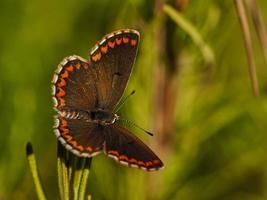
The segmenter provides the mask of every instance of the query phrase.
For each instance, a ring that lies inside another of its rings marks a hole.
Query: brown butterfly
[[[58,114],[55,119],[55,133],[59,141],[69,150],[77,156],[86,157],[92,157],[103,151],[107,155],[122,164],[150,171],[157,170],[163,167],[162,161],[154,154],[150,148],[128,130],[117,123],[119,117],[114,111],[123,94],[133,67],[137,52],[139,40],[139,34],[136,30],[124,29],[109,34],[97,43],[90,53],[90,57],[88,61],[78,56],[70,56],[65,58],[59,65],[54,75],[52,88],[54,107]]]

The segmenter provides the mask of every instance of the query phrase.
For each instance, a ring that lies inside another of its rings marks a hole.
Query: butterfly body
[[[114,123],[119,119],[119,116],[110,111],[101,109],[97,109],[96,111],[93,111],[89,114],[91,114],[91,118],[94,123],[98,123],[100,125],[105,126],[110,125]]]
[[[106,126],[115,123],[119,118],[120,117],[116,114],[110,111],[102,109],[97,109],[92,111],[74,110],[61,110],[57,112],[63,117],[67,119],[76,119],[83,120],[87,122],[95,123],[99,125]]]
[[[130,76],[137,52],[139,40],[139,34],[136,30],[124,29],[109,34],[97,43],[90,54],[89,61],[77,56],[70,56],[65,58],[59,65],[54,75],[52,82],[52,93],[54,104],[54,108],[58,114],[55,117],[55,133],[58,139],[66,148],[77,156],[86,157],[91,157],[103,152],[120,163],[131,167],[135,167],[149,171],[157,170],[163,167],[162,161],[139,139],[128,130],[117,123],[119,116],[113,112],[120,100],[126,87],[128,80]]]

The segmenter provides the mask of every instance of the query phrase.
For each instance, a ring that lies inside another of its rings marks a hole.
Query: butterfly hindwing
[[[95,74],[88,62],[78,56],[69,56],[62,61],[59,65],[57,69],[53,78],[53,84],[52,89],[53,94],[54,106],[56,110],[71,109],[82,110],[86,110],[95,108],[97,101],[96,84],[95,80],[96,80]]]
[[[90,157],[95,155],[103,150],[104,136],[103,128],[99,126],[95,123],[88,122],[84,120],[78,119],[67,119],[60,116],[56,116],[55,121],[55,128],[54,130],[56,135],[62,144],[69,150],[75,154],[79,156],[86,157]]]
[[[125,29],[126,30],[122,30],[114,32],[105,36],[93,49],[90,56],[90,61],[96,73],[97,77],[97,82],[98,106],[105,109],[113,110],[121,98],[126,86],[130,75],[132,70],[136,55],[139,41],[139,35],[138,31]]]
[[[141,140],[132,134],[126,129],[117,124],[113,124],[106,128],[105,129],[105,144],[104,148],[105,152],[108,156],[113,158],[122,164],[124,164],[131,167],[135,167],[149,171],[157,170],[163,167],[163,163],[162,162],[149,147],[144,144]]]

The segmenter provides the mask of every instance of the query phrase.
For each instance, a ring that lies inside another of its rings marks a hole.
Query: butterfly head
[[[112,124],[116,122],[119,118],[120,117],[116,114],[110,111],[102,109],[97,109],[96,111],[92,111],[91,114],[91,118],[93,121],[94,122],[104,126]]]

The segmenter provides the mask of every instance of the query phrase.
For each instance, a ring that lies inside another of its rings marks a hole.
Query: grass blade
[[[263,18],[261,11],[257,5],[256,1],[254,0],[245,0],[246,4],[252,18],[257,35],[259,39],[260,43],[262,49],[266,64],[267,64],[267,36],[266,27],[264,23]]]
[[[208,44],[206,43],[205,42],[201,35],[193,25],[194,24],[190,23],[186,18],[185,19],[181,13],[172,7],[168,5],[164,5],[163,10],[176,24],[190,36],[193,41],[199,48],[206,62],[210,64],[213,64],[215,60],[215,57],[213,52]]]
[[[246,14],[243,2],[243,0],[235,0],[235,5],[236,9],[239,19],[242,30],[243,35],[245,44],[248,61],[249,69],[249,73],[251,81],[253,93],[255,97],[259,97],[260,94],[259,93],[258,83],[256,71],[256,67],[254,55],[253,51],[252,42],[249,26],[248,21],[246,17]]]

